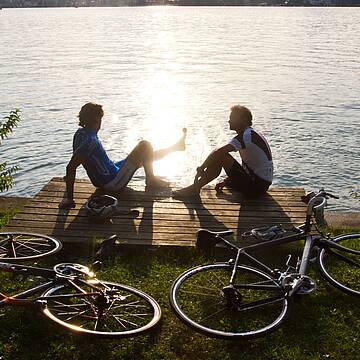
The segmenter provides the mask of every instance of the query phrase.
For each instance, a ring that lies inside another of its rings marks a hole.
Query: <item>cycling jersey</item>
[[[85,159],[83,165],[93,185],[97,187],[103,187],[114,179],[119,171],[124,162],[115,163],[111,160],[110,160],[97,135],[97,131],[93,130],[88,130],[84,128],[79,128],[76,132],[73,139],[73,152],[81,154]]]
[[[271,150],[264,136],[250,127],[247,127],[239,134],[228,143],[233,146],[235,151],[239,151],[242,161],[243,168],[249,173],[250,177],[253,173],[262,179],[271,183],[273,179],[273,166]]]

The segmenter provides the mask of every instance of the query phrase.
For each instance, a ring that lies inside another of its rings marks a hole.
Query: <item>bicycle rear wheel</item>
[[[337,288],[351,295],[360,296],[360,234],[346,234],[337,237],[332,240],[336,244],[341,245],[342,248],[335,248],[330,245],[320,250],[317,259],[321,272],[327,281]]]
[[[178,277],[173,284],[170,293],[170,302],[177,316],[186,324],[195,330],[214,337],[226,339],[247,339],[259,337],[273,331],[280,326],[287,316],[289,308],[289,303],[284,290],[272,277],[256,269],[238,265],[234,286],[229,286],[229,282],[234,265],[222,263],[197,267],[189,270]]]
[[[20,232],[0,232],[0,261],[14,261],[33,260],[49,256],[59,251],[63,247],[60,241],[54,238],[44,235],[32,233]]]
[[[75,286],[70,282],[53,287],[46,291],[43,295],[46,305],[43,310],[44,314],[57,324],[71,331],[79,334],[90,335],[97,337],[129,337],[141,335],[154,327],[160,321],[161,315],[161,311],[159,306],[155,300],[148,295],[134,288],[114,283],[95,280],[89,280],[87,281],[77,281]]]

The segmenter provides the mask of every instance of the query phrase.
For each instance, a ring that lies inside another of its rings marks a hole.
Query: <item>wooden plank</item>
[[[74,209],[66,210],[58,209],[58,205],[65,193],[65,182],[60,178],[53,178],[43,188],[10,222],[5,230],[37,232],[57,237],[63,241],[75,242],[91,241],[95,238],[101,238],[116,233],[124,243],[150,245],[162,245],[193,246],[197,231],[200,227],[216,230],[232,229],[238,239],[242,232],[250,228],[282,223],[287,228],[301,224],[305,217],[306,205],[300,201],[305,191],[301,188],[288,188],[272,187],[268,194],[258,199],[247,199],[238,193],[232,193],[227,190],[218,196],[212,188],[205,188],[201,193],[201,197],[181,200],[173,199],[169,189],[157,191],[144,191],[143,187],[127,188],[116,194],[122,209],[127,210],[135,208],[139,210],[139,218],[134,218],[127,215],[121,215],[114,218],[112,224],[103,224],[89,219],[83,207],[88,198],[94,193],[95,189],[87,180],[76,180],[74,196],[77,204]]]
[[[171,224],[174,226],[178,226],[179,222],[183,222],[182,226],[192,226],[192,220],[197,221],[199,217],[194,218],[191,214],[182,215],[176,214],[170,217],[166,214],[146,214],[140,212],[139,217],[134,219],[130,216],[127,215],[117,216],[113,218],[113,222],[121,224],[133,220],[135,222],[145,221],[149,222],[154,221],[161,222],[164,224]],[[14,220],[34,221],[39,222],[47,221],[52,222],[69,223],[74,222],[88,224],[92,222],[92,219],[85,215],[73,215],[51,214],[47,212],[39,213],[31,212],[27,213],[23,211],[14,216]],[[270,216],[252,217],[247,214],[241,217],[241,223],[252,223],[256,222],[273,223],[280,220],[286,220],[290,221],[293,220],[301,222],[305,219],[300,216],[290,218],[284,215],[276,216],[272,213]],[[239,223],[239,217],[235,215],[234,216],[222,217],[216,216],[217,219],[227,223],[231,222],[234,223]],[[205,215],[199,220],[204,221],[206,220],[211,222],[214,216],[210,215]]]
[[[170,188],[160,189],[156,191],[152,190],[140,189],[127,188],[113,195],[115,196],[124,197],[140,197],[144,199],[147,198],[151,199],[154,198],[170,198],[172,194],[172,189]],[[223,198],[227,199],[230,198],[241,201],[244,197],[238,192],[232,192],[225,188],[222,194],[216,194],[212,187],[204,187],[201,192],[201,197],[206,199],[207,198],[217,200]],[[260,198],[261,202],[263,198],[277,198],[286,197],[284,198],[298,197],[302,195],[304,191],[287,191],[287,187],[281,190],[277,188],[272,188],[266,195]],[[62,197],[65,193],[65,184],[59,183],[59,185],[46,185],[38,194],[46,194]],[[91,186],[83,187],[85,186],[80,187],[76,184],[74,189],[74,193],[78,198],[83,198],[95,192],[100,193],[100,191],[95,191],[95,188]]]
[[[154,206],[148,207],[143,207],[139,206],[135,207],[127,207],[123,206],[119,209],[126,211],[132,209],[136,209],[145,214],[150,212],[154,214],[168,214],[169,216],[184,215],[190,213],[195,213],[199,216],[210,214],[221,216],[252,216],[254,217],[259,216],[259,212],[261,212],[261,216],[271,216],[274,214],[279,217],[282,213],[286,216],[302,216],[304,214],[305,208],[297,208],[288,206],[272,208],[264,207],[254,207],[246,208],[232,207],[229,205],[228,207],[210,208],[191,208],[181,207],[177,208],[171,207],[162,207],[155,203]],[[81,215],[86,215],[85,210],[80,207],[77,207],[68,211],[61,210],[48,204],[35,204],[38,206],[28,206],[24,207],[23,212],[34,213],[58,214]]]
[[[166,208],[179,209],[183,208],[198,209],[205,208],[215,210],[226,207],[228,209],[237,209],[246,208],[246,210],[257,209],[272,210],[281,209],[285,207],[295,209],[302,211],[306,210],[306,205],[298,201],[300,200],[284,201],[261,201],[257,202],[251,201],[244,201],[241,203],[236,203],[227,201],[225,202],[220,200],[211,202],[207,201],[201,201],[190,203],[191,202],[171,201],[167,201],[157,200],[153,201],[147,200],[143,201],[139,200],[135,201],[127,198],[119,198],[119,205],[123,207],[139,207],[137,206],[147,207]],[[35,197],[31,203],[32,204],[25,205],[29,207],[40,206],[46,205],[48,207],[58,208],[58,205],[62,199],[60,198],[55,198],[40,196],[42,197]],[[76,198],[78,207],[83,206],[90,197],[83,199]]]
[[[289,193],[294,192],[302,192],[304,191],[303,187],[287,187],[275,186],[271,186],[270,189],[270,193],[273,192],[285,192]],[[47,186],[63,186],[65,190],[65,182],[62,178],[58,177],[53,177],[49,182],[49,183],[44,186],[44,188]],[[95,188],[88,180],[84,179],[76,179],[76,188],[80,187],[83,188],[91,188],[95,190]],[[129,187],[121,191],[125,192],[135,190],[140,190],[144,189],[144,186],[138,183],[134,182],[130,182]],[[173,187],[176,188],[176,185]],[[211,189],[210,186],[209,189]],[[206,188],[203,189],[206,190]]]

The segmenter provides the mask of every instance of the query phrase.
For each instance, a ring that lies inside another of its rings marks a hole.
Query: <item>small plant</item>
[[[16,127],[20,121],[20,115],[21,109],[16,109],[11,111],[9,115],[4,118],[5,120],[4,122],[0,122],[0,146],[1,144],[1,140],[8,137],[9,133],[11,133],[14,127]],[[16,172],[20,168],[17,166],[8,167],[7,162],[2,162],[4,163],[0,163],[0,192],[7,190],[13,186],[13,179],[12,174]]]

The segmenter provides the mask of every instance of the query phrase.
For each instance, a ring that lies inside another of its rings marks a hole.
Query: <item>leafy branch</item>
[[[11,111],[9,115],[4,118],[5,122],[0,122],[0,140],[6,139],[12,131],[14,127],[16,127],[21,120],[20,115],[21,109],[16,109]],[[7,163],[5,162],[0,164],[0,192],[8,189],[12,187],[14,183],[13,180],[12,174],[16,172],[19,168],[18,166],[14,166],[7,169]],[[1,140],[0,144],[1,145]]]
[[[7,137],[9,133],[11,133],[13,128],[17,126],[21,119],[20,118],[20,114],[21,110],[20,109],[16,109],[11,111],[9,115],[4,118],[6,122],[2,123],[0,121],[0,136],[1,140],[2,140]]]

